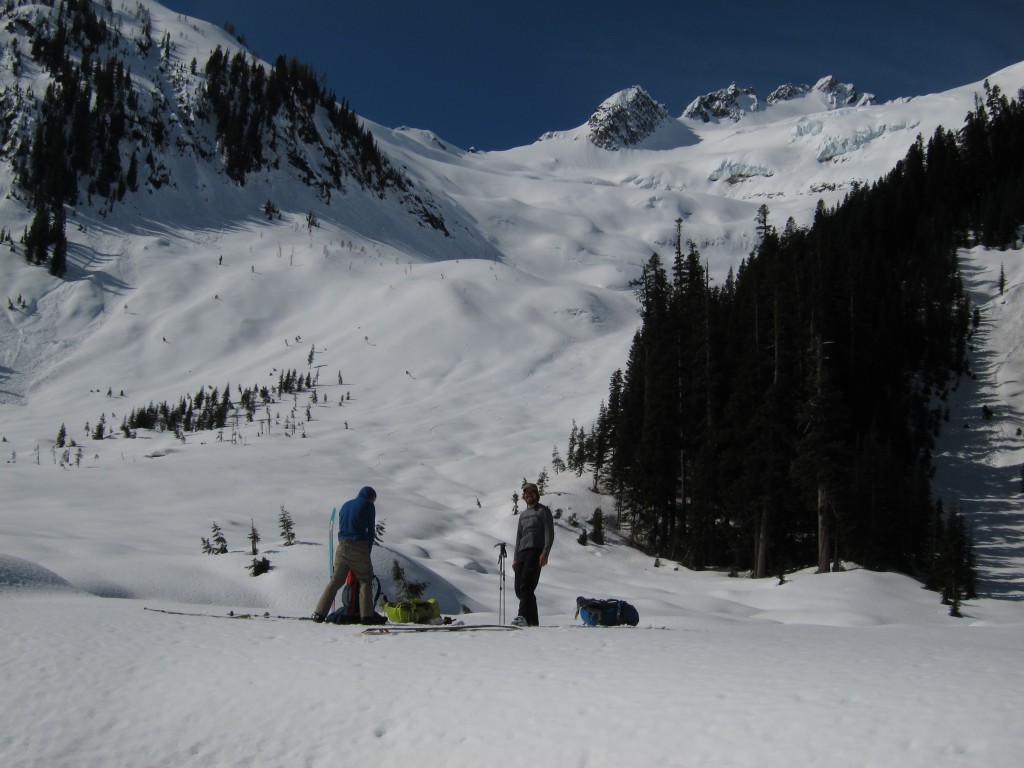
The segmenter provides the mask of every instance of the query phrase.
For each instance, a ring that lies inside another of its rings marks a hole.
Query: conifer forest
[[[642,321],[623,367],[613,373],[598,419],[590,428],[573,426],[566,463],[571,472],[592,474],[595,487],[616,497],[619,523],[645,551],[699,568],[725,568],[761,577],[815,564],[823,572],[849,561],[921,574],[935,586],[971,568],[970,545],[955,500],[931,497],[932,449],[939,430],[967,428],[949,421],[946,398],[970,372],[970,341],[981,320],[966,296],[958,266],[958,248],[1015,246],[1024,214],[1024,92],[1013,101],[989,84],[959,130],[938,129],[928,140],[921,136],[891,173],[855,189],[832,210],[819,203],[811,227],[798,228],[791,219],[779,231],[764,204],[757,213],[757,247],[721,284],[714,284],[700,254],[677,221],[676,248],[668,264],[655,252],[634,283]]]

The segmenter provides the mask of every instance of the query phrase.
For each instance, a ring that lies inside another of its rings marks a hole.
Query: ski
[[[480,624],[470,625],[458,623],[451,624],[429,625],[401,624],[392,624],[369,627],[361,633],[365,635],[382,635],[408,633],[449,632],[468,631],[519,631],[521,628],[510,625],[494,624]]]
[[[300,616],[271,615],[269,612],[257,613],[237,613],[232,610],[225,614],[216,614],[196,612],[175,611],[171,610],[144,607],[144,610],[162,614],[183,616],[225,619],[280,619],[306,621],[313,621],[312,617]]]
[[[266,615],[261,616],[257,614],[247,613],[237,613],[230,611],[226,614],[214,614],[195,612],[176,611],[144,607],[144,611],[173,615],[212,618],[237,619],[267,618],[270,615]]]
[[[334,572],[334,529],[337,512],[337,508],[332,508],[332,510],[329,527],[328,544],[329,565],[328,572],[328,578],[333,580]],[[335,601],[331,602],[331,612],[335,611]]]

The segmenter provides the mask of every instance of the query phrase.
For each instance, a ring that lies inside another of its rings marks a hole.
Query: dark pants
[[[538,585],[541,571],[539,560],[541,552],[537,550],[525,550],[516,554],[515,583],[515,592],[520,601],[519,610],[519,615],[523,617],[529,626],[537,626],[539,623],[537,601],[535,595],[535,591]]]

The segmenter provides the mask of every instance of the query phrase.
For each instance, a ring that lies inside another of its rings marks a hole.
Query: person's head
[[[522,491],[522,495],[528,506],[534,506],[539,500],[540,496],[538,486],[532,483],[527,483],[523,485]]]
[[[368,501],[373,502],[377,499],[377,495],[373,488],[369,486],[364,486],[359,492],[359,497]]]

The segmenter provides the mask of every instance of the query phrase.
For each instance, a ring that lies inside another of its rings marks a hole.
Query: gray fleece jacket
[[[553,545],[554,529],[552,514],[549,508],[542,504],[538,504],[534,509],[528,508],[520,514],[519,519],[515,549],[515,559],[525,550],[540,550],[543,555],[548,556]]]

